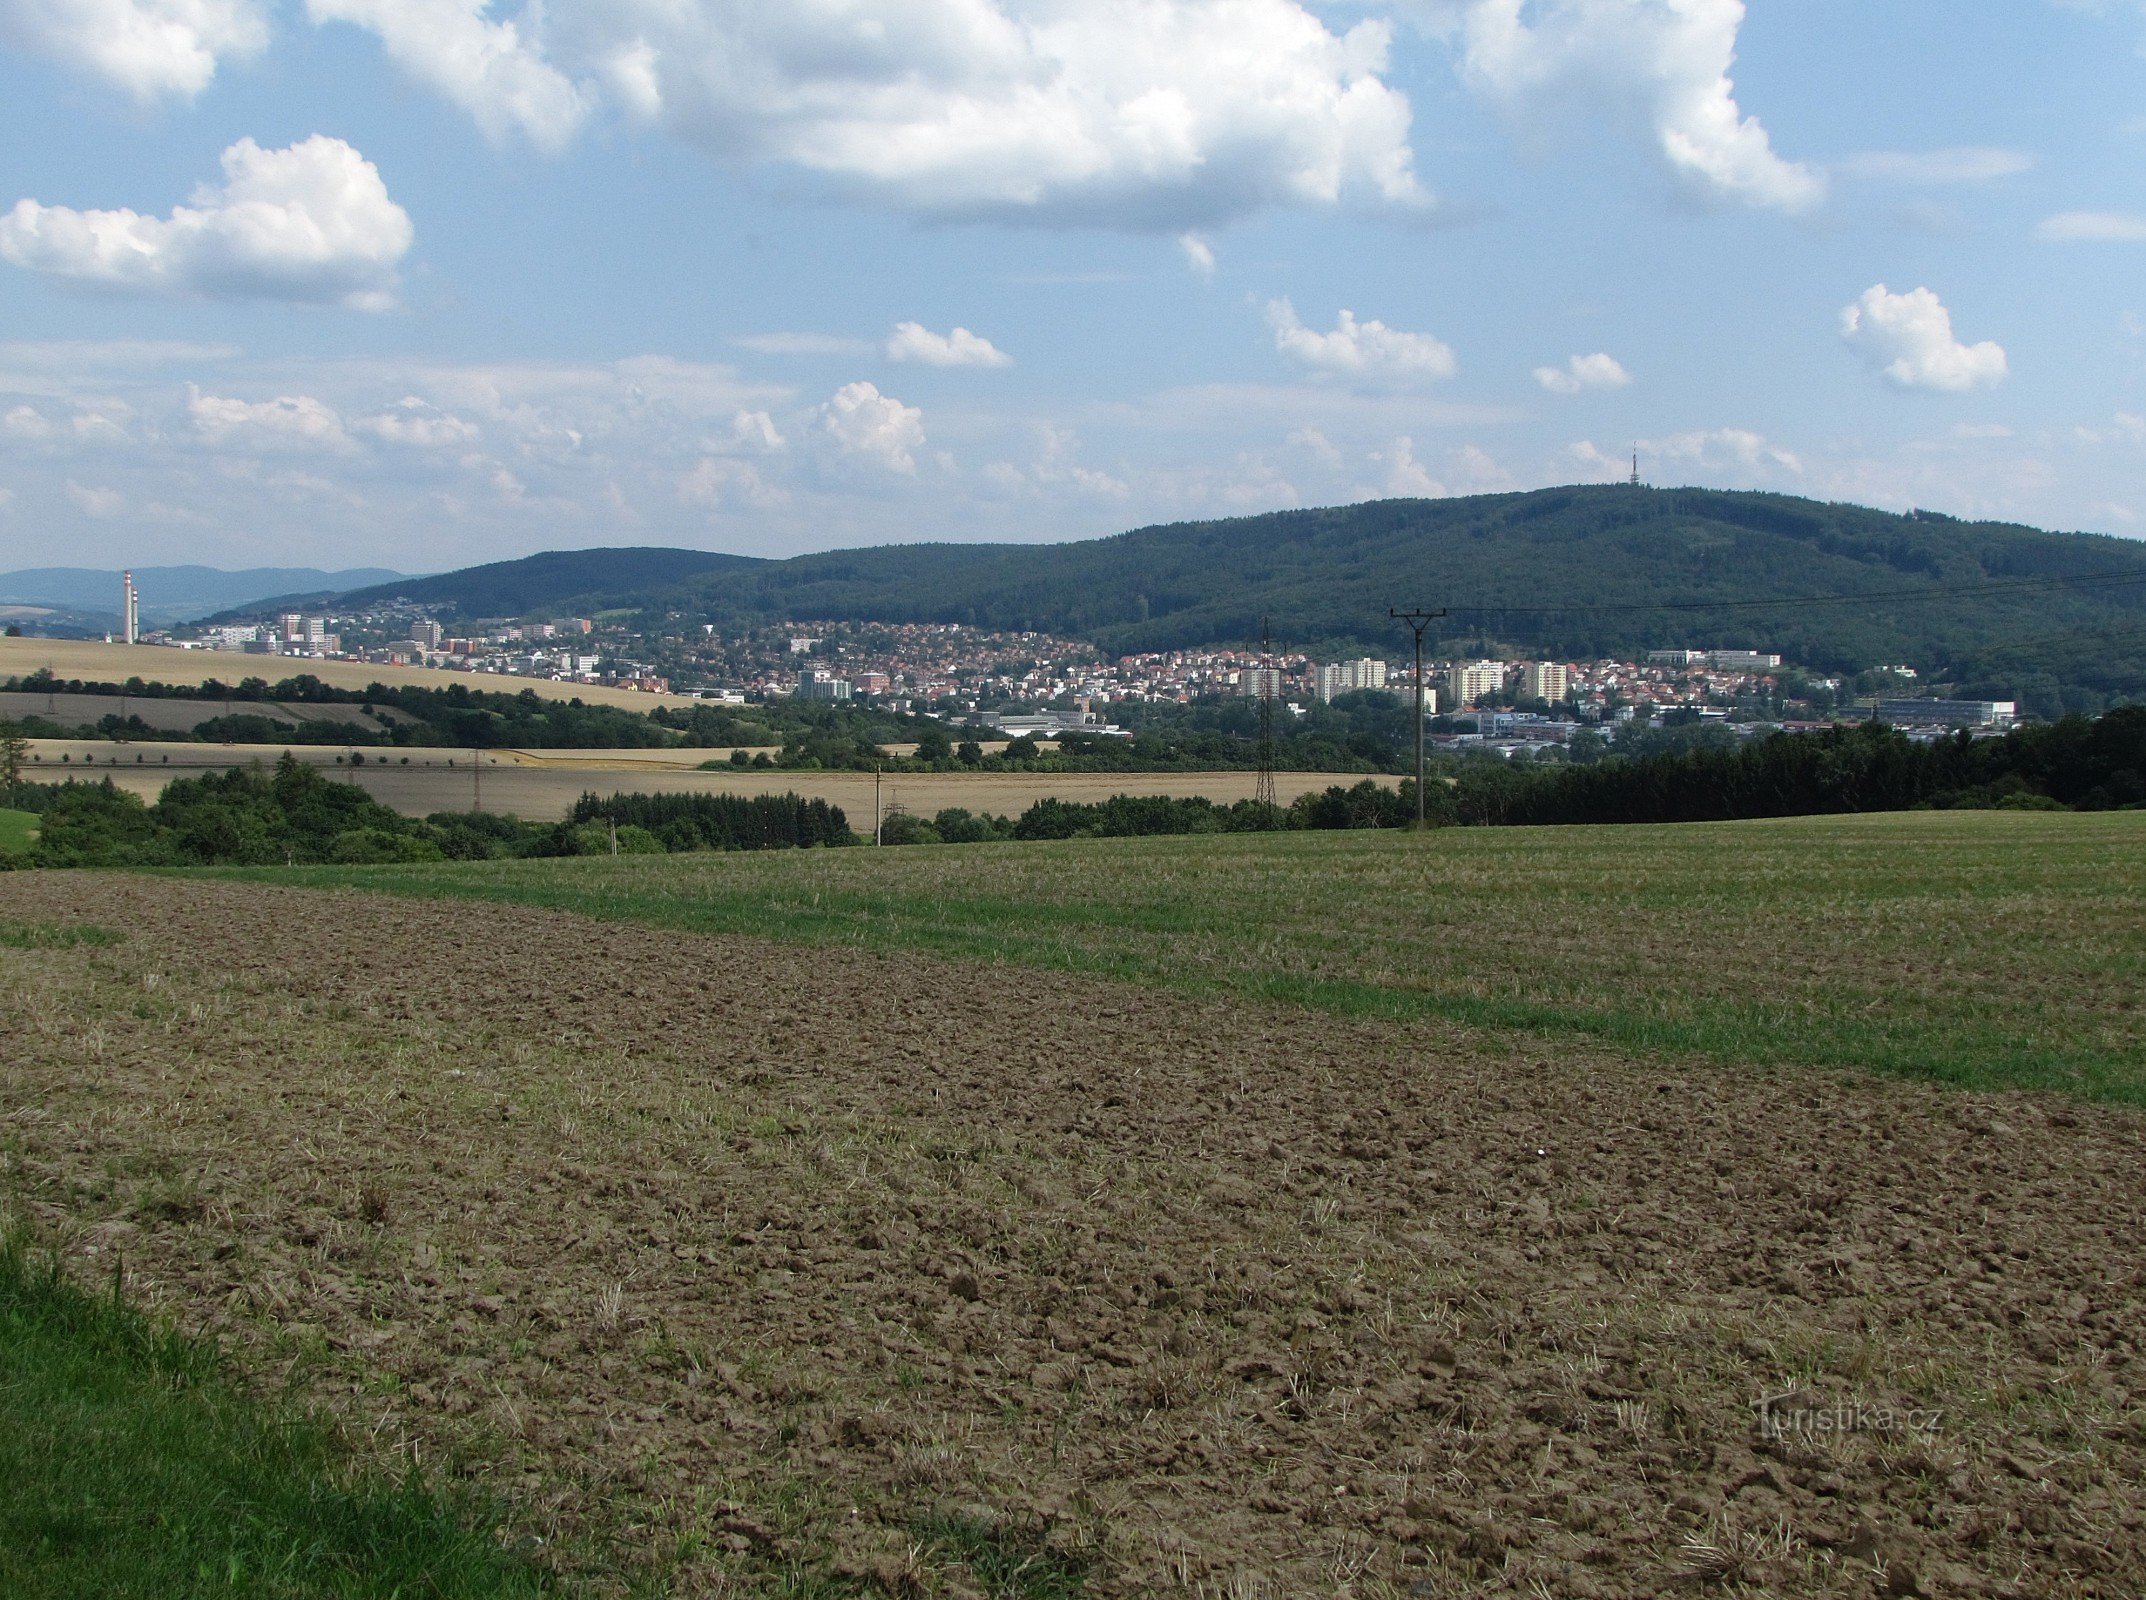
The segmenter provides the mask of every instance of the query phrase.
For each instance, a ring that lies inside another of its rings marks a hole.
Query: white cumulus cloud
[[[1387,450],[1370,453],[1370,460],[1384,469],[1382,491],[1386,496],[1404,498],[1446,498],[1450,492],[1446,486],[1435,478],[1416,458],[1413,438],[1404,435],[1396,438]]]
[[[679,480],[676,492],[680,502],[714,509],[728,504],[770,508],[788,503],[789,491],[768,479],[754,464],[732,458],[705,456]]]
[[[1563,368],[1545,366],[1534,369],[1534,377],[1541,386],[1553,393],[1570,396],[1585,392],[1617,389],[1630,385],[1630,375],[1620,362],[1606,353],[1598,352],[1592,355],[1574,355]]]
[[[914,452],[926,442],[922,411],[881,393],[875,385],[865,380],[845,385],[820,409],[823,429],[845,455],[870,460],[894,472],[912,474],[915,470]]]
[[[463,448],[479,439],[479,428],[464,419],[447,412],[418,397],[408,396],[383,411],[353,420],[349,429],[384,443],[419,449]]]
[[[1211,281],[1216,273],[1217,259],[1211,241],[1201,234],[1189,231],[1179,235],[1177,242],[1189,270],[1202,281]]]
[[[252,0],[0,0],[0,40],[25,51],[44,55],[101,78],[141,100],[195,96],[211,82],[221,59],[250,59],[265,47],[270,33],[261,7]]]
[[[345,22],[374,32],[397,67],[457,104],[495,142],[517,132],[542,149],[557,151],[570,142],[590,109],[584,91],[544,57],[540,44],[533,36],[537,17],[491,19],[488,0],[307,0],[307,13],[316,23]]]
[[[731,444],[765,453],[771,453],[785,449],[787,442],[768,412],[764,410],[739,410],[733,415]]]
[[[393,306],[397,265],[411,246],[413,231],[409,216],[391,199],[376,167],[341,139],[317,135],[285,149],[266,150],[245,138],[223,152],[224,183],[202,186],[166,219],[122,210],[79,210],[22,199],[0,221],[0,260],[71,283],[113,291],[320,302],[377,311]]]
[[[1763,124],[1740,110],[1730,72],[1745,11],[1743,0],[1537,0],[1470,0],[1462,25],[1464,72],[1480,93],[1527,117],[1587,104],[1642,125],[1669,169],[1692,190],[1709,197],[1793,213],[1807,211],[1824,199],[1823,174],[1778,155]]]
[[[1266,310],[1277,350],[1303,365],[1319,372],[1390,382],[1448,378],[1458,369],[1453,349],[1432,335],[1394,329],[1377,320],[1359,321],[1349,309],[1340,309],[1334,330],[1325,333],[1304,325],[1288,299],[1271,301]]]
[[[1012,359],[987,339],[959,325],[943,336],[913,321],[904,321],[897,325],[887,341],[885,353],[889,359],[899,362],[912,362],[941,367],[978,367],[999,368],[1012,366]]]
[[[1882,284],[1873,286],[1840,314],[1841,336],[1897,387],[1955,393],[1996,386],[2008,375],[2006,351],[1993,340],[1969,346],[1955,338],[1950,314],[1937,295],[1925,287],[1894,295]]]
[[[566,142],[599,93],[635,119],[664,128],[730,166],[780,165],[819,176],[850,195],[903,212],[1178,230],[1277,204],[1324,204],[1359,195],[1378,203],[1420,204],[1424,197],[1413,175],[1407,98],[1383,81],[1391,30],[1374,20],[1335,33],[1297,0],[1105,0],[1079,5],[1043,0],[556,0],[495,20],[482,0],[307,0],[315,19],[349,21],[378,33],[389,55],[494,131],[513,127],[546,146]]]
[[[318,399],[308,395],[284,396],[259,402],[205,394],[190,385],[187,410],[196,432],[212,445],[242,449],[313,449],[348,450],[354,447],[338,412]]]
[[[2072,211],[2049,216],[2037,227],[2038,236],[2045,240],[2059,242],[2146,242],[2146,215],[2111,211]]]

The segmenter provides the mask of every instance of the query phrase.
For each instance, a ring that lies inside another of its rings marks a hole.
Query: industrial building
[[[2008,728],[2017,720],[2016,702],[1991,702],[1931,699],[1893,699],[1877,701],[1875,720],[1900,726],[1996,728]]]

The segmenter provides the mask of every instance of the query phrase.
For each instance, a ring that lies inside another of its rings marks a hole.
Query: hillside
[[[1248,641],[1271,615],[1281,643],[1308,649],[1397,648],[1389,605],[1449,607],[1440,648],[1458,651],[1485,639],[1576,658],[1687,644],[1767,648],[1821,671],[1850,671],[1905,661],[1993,691],[2039,681],[2124,697],[2146,694],[2146,580],[2146,547],[2132,541],[1813,502],[1780,495],[1634,488],[1620,484],[1434,501],[1389,501],[1144,529],[1072,545],[895,545],[760,562],[668,550],[557,553],[370,591],[362,599],[395,592],[476,614],[641,605],[722,624],[811,618],[960,623],[1076,634],[1116,653]]]
[[[360,606],[396,598],[443,607],[465,617],[517,617],[536,611],[603,610],[667,594],[693,579],[753,569],[768,564],[753,558],[709,552],[662,548],[622,547],[544,552],[522,559],[491,563],[417,580],[385,581],[340,595],[339,604]]]
[[[371,568],[331,571],[312,568],[258,568],[229,571],[196,565],[134,569],[143,623],[154,627],[192,620],[223,610],[257,604],[277,596],[298,593],[343,593],[358,587],[409,581],[390,569]],[[44,608],[100,629],[118,627],[122,573],[68,566],[0,572],[0,604]]]

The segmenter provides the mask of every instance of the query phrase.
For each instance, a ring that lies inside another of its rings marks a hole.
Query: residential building
[[[1282,669],[1272,667],[1255,667],[1244,668],[1239,676],[1239,686],[1246,697],[1272,696],[1278,698],[1284,693]]]
[[[130,570],[123,573],[123,642],[130,645],[139,643],[139,595]]]
[[[802,674],[796,692],[797,699],[846,702],[852,698],[853,687],[850,681],[827,674],[808,670]]]
[[[1740,649],[1718,649],[1704,652],[1704,663],[1717,671],[1732,672],[1748,672],[1769,671],[1779,668],[1782,663],[1781,655]]]
[[[1554,705],[1564,702],[1569,695],[1569,675],[1567,667],[1562,664],[1545,662],[1530,662],[1521,666],[1520,687],[1522,698],[1530,700],[1542,700]]]
[[[1471,706],[1483,695],[1502,691],[1505,679],[1505,663],[1480,659],[1474,662],[1455,662],[1450,664],[1445,674],[1445,687],[1455,711]]]
[[[1317,670],[1315,688],[1319,699],[1329,702],[1340,694],[1368,690],[1382,690],[1388,687],[1388,669],[1386,661],[1371,658],[1319,666]]]

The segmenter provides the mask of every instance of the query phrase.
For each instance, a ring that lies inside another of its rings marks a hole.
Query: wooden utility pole
[[[1417,608],[1404,611],[1390,607],[1388,616],[1406,623],[1413,629],[1414,647],[1415,820],[1420,827],[1425,821],[1425,711],[1423,661],[1423,643],[1425,631],[1430,622],[1448,615],[1445,609],[1433,611]]]

